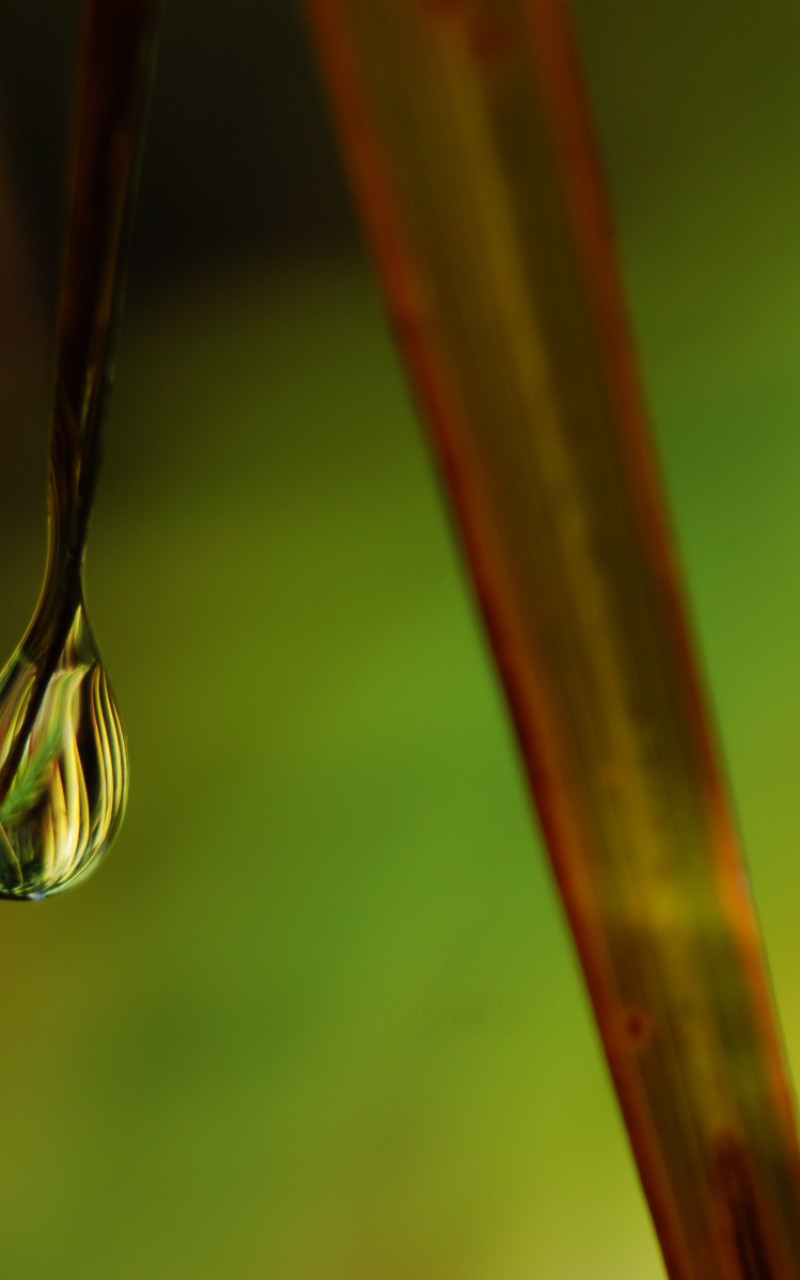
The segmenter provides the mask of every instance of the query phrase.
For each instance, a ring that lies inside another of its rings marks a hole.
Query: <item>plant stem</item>
[[[622,300],[622,290],[567,16],[560,0],[305,0],[357,193],[381,273],[393,320],[444,476],[643,1183],[671,1280],[781,1280],[800,1277],[800,1170],[790,1093],[753,906],[692,646]]]
[[[111,382],[123,287],[123,269],[143,136],[144,117],[154,58],[155,36],[160,0],[86,0],[72,158],[71,189],[56,342],[56,362],[50,436],[48,559],[42,595],[21,647],[38,671],[22,724],[0,771],[0,801],[5,797],[37,717],[44,693],[58,662],[77,609],[82,605],[82,567],[100,460],[101,431]]]

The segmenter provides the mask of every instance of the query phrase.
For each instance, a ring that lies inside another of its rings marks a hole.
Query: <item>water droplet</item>
[[[133,5],[110,6],[99,2],[86,5],[72,160],[72,189],[59,308],[50,443],[48,560],[41,600],[21,644],[0,674],[0,898],[32,899],[50,896],[83,879],[106,853],[123,818],[127,792],[127,753],[119,713],[85,612],[82,575],[121,305],[121,263],[126,246],[154,51],[159,0],[141,0]]]
[[[74,613],[65,643],[52,659],[52,646],[32,643],[38,631],[35,622],[0,676],[0,898],[33,899],[50,896],[78,882],[95,867],[110,845],[123,818],[127,792],[127,752],[119,713],[81,600]]]

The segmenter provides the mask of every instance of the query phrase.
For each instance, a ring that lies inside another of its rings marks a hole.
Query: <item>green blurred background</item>
[[[298,10],[286,0],[168,0],[102,481],[89,556],[89,604],[126,720],[133,768],[129,816],[113,855],[87,886],[45,905],[2,907],[2,1123],[0,1273],[9,1280],[563,1280],[649,1280],[662,1273],[568,939],[524,795],[503,708],[341,178]],[[642,360],[706,661],[765,928],[790,1057],[800,1062],[796,737],[798,724],[800,397],[800,10],[793,0],[674,0],[670,6],[580,0],[575,9],[606,159]],[[0,640],[9,654],[34,604],[44,557],[45,412],[77,5],[31,0],[0,13],[0,143],[13,186],[0,192]]]

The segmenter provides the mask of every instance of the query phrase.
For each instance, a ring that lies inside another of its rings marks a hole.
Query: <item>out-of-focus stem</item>
[[[353,176],[399,338],[438,455],[517,730],[523,756],[669,1274],[675,1280],[773,1280],[800,1276],[800,1173],[790,1095],[752,903],[691,646],[621,298],[620,284],[566,15],[560,0],[305,0]]]

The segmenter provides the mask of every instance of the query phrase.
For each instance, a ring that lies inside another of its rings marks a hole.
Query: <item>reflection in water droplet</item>
[[[73,884],[93,869],[109,847],[123,817],[127,792],[127,753],[119,713],[82,604],[78,605],[65,644],[49,676],[26,655],[24,640],[0,676],[0,897],[26,899],[46,897]],[[39,708],[31,717],[33,696]]]

